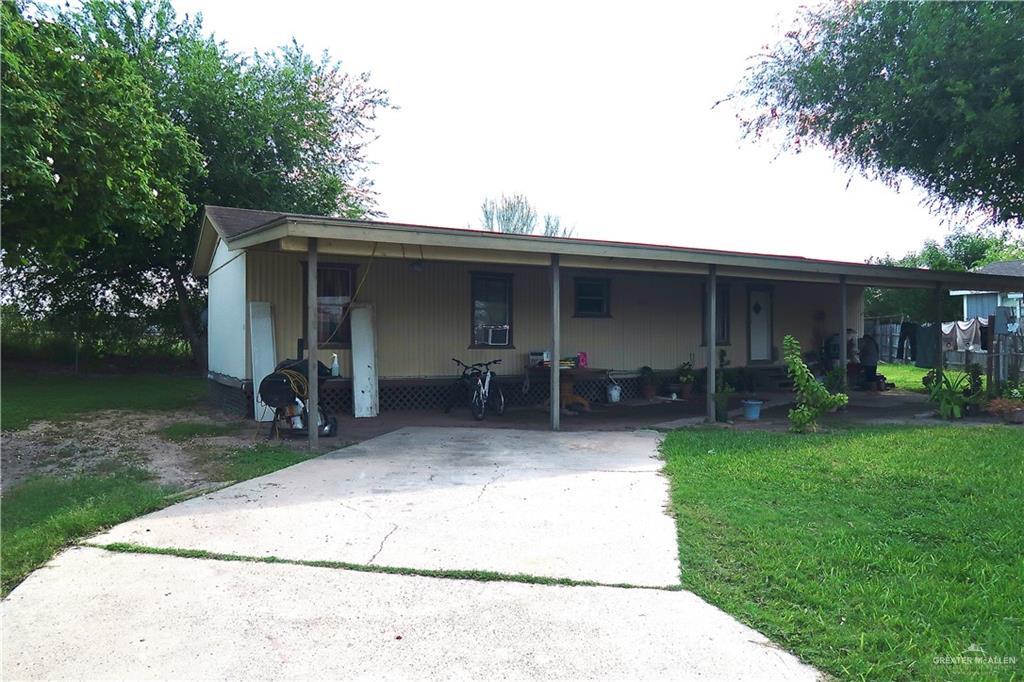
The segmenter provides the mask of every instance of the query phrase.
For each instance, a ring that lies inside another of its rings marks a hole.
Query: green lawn
[[[701,429],[672,432],[663,446],[678,529],[683,585],[752,626],[812,664],[843,679],[1022,679],[1024,667],[1024,430],[1013,427],[887,427],[805,435]],[[1017,657],[1011,665],[947,665],[935,657],[957,656],[973,644],[983,647],[988,656]]]
[[[30,572],[50,558],[54,553],[74,540],[104,528],[164,506],[171,491],[149,482],[144,471],[127,470],[103,477],[92,475],[65,479],[47,476],[29,480],[5,492],[0,510],[0,544],[3,550],[0,571],[2,575],[2,593],[6,594]]]
[[[37,420],[59,420],[80,413],[107,409],[164,410],[180,408],[193,403],[200,398],[205,390],[205,380],[197,376],[177,375],[126,375],[81,377],[48,375],[42,376],[4,373],[0,390],[0,425],[5,430],[21,429]]]
[[[928,370],[914,366],[913,364],[897,364],[881,363],[878,367],[878,372],[884,375],[887,379],[895,384],[897,389],[917,392],[922,393],[928,393],[922,382],[923,377],[927,374]]]

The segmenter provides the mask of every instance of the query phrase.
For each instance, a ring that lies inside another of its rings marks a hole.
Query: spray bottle
[[[335,377],[340,376],[340,366],[339,359],[337,353],[332,353],[331,375]]]

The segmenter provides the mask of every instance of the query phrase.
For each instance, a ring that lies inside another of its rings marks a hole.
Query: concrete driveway
[[[471,581],[365,573],[337,569],[117,553],[91,548],[72,548],[21,584],[3,603],[3,679],[240,679],[394,679],[544,679],[815,680],[819,674],[747,627],[689,593],[603,587],[570,587]]]
[[[660,473],[657,432],[553,433],[488,429],[406,428],[122,524],[92,541],[99,544],[122,543],[300,560],[322,560],[423,569],[461,569],[650,586],[678,585],[679,572],[675,525],[666,512],[669,482]]]
[[[389,574],[302,565],[131,553],[83,546],[70,548],[28,578],[0,604],[3,631],[1,679],[585,679],[816,680],[820,674],[743,624],[686,591],[606,586],[563,586]],[[418,569],[470,569],[648,586],[679,585],[674,522],[666,514],[667,482],[659,473],[656,433],[555,433],[412,427],[125,523],[90,541],[308,561],[327,560]]]

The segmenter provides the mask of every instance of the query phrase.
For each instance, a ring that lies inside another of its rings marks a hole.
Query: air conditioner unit
[[[509,326],[494,326],[485,328],[486,335],[485,340],[485,345],[496,346],[507,346],[509,343]]]

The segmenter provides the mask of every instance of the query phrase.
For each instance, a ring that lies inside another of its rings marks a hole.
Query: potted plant
[[[696,376],[691,362],[685,362],[676,367],[676,374],[679,384],[679,394],[681,398],[688,399],[692,396]]]
[[[1024,400],[1009,398],[997,398],[990,401],[987,408],[988,412],[1002,419],[1004,422],[1014,424],[1024,424]]]
[[[647,365],[639,369],[642,396],[648,401],[653,400],[656,394],[657,386],[657,378],[653,369]]]

